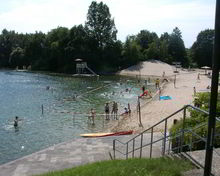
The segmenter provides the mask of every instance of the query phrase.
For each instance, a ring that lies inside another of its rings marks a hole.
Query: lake
[[[105,116],[97,115],[95,119],[95,126],[88,122],[88,114],[91,108],[95,109],[97,114],[104,114],[104,103],[114,101],[118,102],[119,110],[122,112],[129,102],[132,108],[136,108],[137,96],[141,94],[141,86],[144,82],[137,84],[137,79],[119,76],[100,76],[98,81],[96,77],[78,78],[70,76],[53,76],[46,74],[0,70],[0,127],[0,164],[2,164],[40,150],[58,143],[78,138],[81,133],[105,131],[109,122],[102,118]],[[14,128],[13,123],[15,116],[19,117],[20,121],[17,129]],[[127,88],[131,90],[129,93],[125,91]],[[153,90],[153,86],[147,88]]]

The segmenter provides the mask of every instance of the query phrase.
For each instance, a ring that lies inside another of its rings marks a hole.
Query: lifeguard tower
[[[84,62],[83,59],[78,59],[80,58],[76,59],[75,58],[76,66],[76,74],[73,76],[100,76],[97,74],[87,66],[87,62]],[[89,72],[91,74],[88,74],[88,70]]]

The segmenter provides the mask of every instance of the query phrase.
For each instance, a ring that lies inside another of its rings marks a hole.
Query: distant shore
[[[193,87],[195,87],[198,92],[211,91],[206,88],[211,85],[211,79],[206,76],[208,75],[203,74],[205,70],[186,71],[188,70],[178,69],[178,73],[174,73],[175,68],[167,64],[160,62],[143,62],[140,71],[136,69],[137,65],[132,67],[124,70],[119,73],[119,75],[134,76],[138,75],[143,78],[144,77],[159,77],[161,80],[167,77],[169,82],[165,83],[161,92],[162,96],[168,95],[173,99],[169,100],[159,100],[158,90],[154,96],[153,101],[149,100],[141,106],[141,119],[143,127],[140,127],[137,111],[132,112],[131,117],[125,116],[116,124],[112,124],[109,131],[116,131],[133,130],[138,133],[150,127],[158,122],[181,108],[185,105],[189,104],[193,104]],[[173,118],[177,119],[182,118],[182,114],[178,114]],[[172,123],[173,123],[173,119],[168,122],[168,127],[171,127]],[[176,74],[176,87],[174,87],[174,82],[175,76]],[[200,80],[197,79],[199,73],[200,75]],[[165,72],[165,77],[162,76],[163,72]],[[160,131],[160,128],[156,129],[156,130]]]

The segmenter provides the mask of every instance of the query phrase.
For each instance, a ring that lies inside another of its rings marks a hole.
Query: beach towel
[[[160,96],[160,100],[170,100],[173,99],[169,96]]]

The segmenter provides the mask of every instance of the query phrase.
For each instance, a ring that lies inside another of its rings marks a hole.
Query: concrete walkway
[[[59,144],[55,145],[43,150],[24,157],[8,163],[0,165],[0,176],[28,176],[36,174],[44,173],[50,171],[58,170],[66,168],[70,168],[76,166],[101,160],[107,160],[110,158],[108,153],[112,148],[112,142],[113,138],[109,137],[103,138],[80,138],[72,141]]]
[[[43,150],[24,157],[8,163],[0,165],[0,176],[27,176],[63,169],[86,164],[102,160],[110,160],[109,151],[113,154],[112,150],[113,146],[113,141],[116,137],[119,141],[125,142],[135,136],[133,135],[126,135],[124,136],[117,136],[97,138],[81,138],[55,145]],[[158,146],[154,146],[153,157],[161,157],[160,143]],[[116,148],[124,152],[125,152],[126,148],[125,146],[121,146],[117,144]],[[145,134],[144,139],[145,143],[150,141],[149,134]],[[143,150],[143,157],[149,156],[149,150]],[[136,147],[140,147],[140,137],[135,142]],[[155,133],[155,140],[161,136],[161,133]],[[124,158],[126,157],[118,154],[117,152],[117,158]],[[135,152],[135,157],[139,157],[139,151]]]
[[[214,149],[213,153],[212,164],[212,173],[216,176],[220,176],[220,148],[216,148],[218,149]],[[203,166],[205,166],[205,152],[207,151],[203,150],[197,150],[199,151],[187,152],[192,158],[193,158],[197,161]],[[203,174],[204,170],[203,169],[200,169],[200,171],[197,171],[199,176],[200,172],[201,173]],[[197,175],[193,174],[191,175],[197,176]],[[194,171],[191,172],[194,173]],[[190,171],[189,172],[190,174]]]

